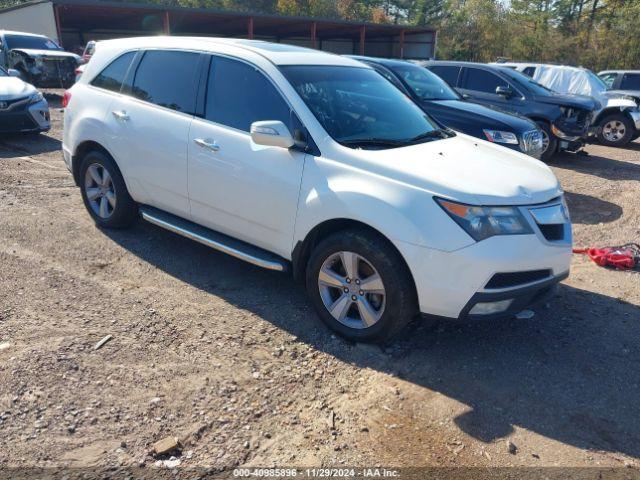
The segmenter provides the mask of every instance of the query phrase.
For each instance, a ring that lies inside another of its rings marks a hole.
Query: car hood
[[[514,115],[478,104],[457,100],[437,100],[421,102],[428,109],[429,103],[440,105],[456,111],[463,115],[467,121],[480,123],[482,128],[507,130],[517,133],[523,133],[537,128],[535,123],[524,117]]]
[[[523,205],[543,203],[559,196],[562,192],[559,182],[547,165],[524,154],[462,134],[458,134],[454,137],[405,147],[382,150],[351,150],[362,168],[427,191],[432,194],[465,203],[479,205]]]
[[[19,48],[11,50],[14,51],[21,52],[32,57],[50,57],[69,58],[73,58],[77,60],[80,58],[78,55],[68,52],[64,51],[52,50],[28,49],[24,48]]]
[[[554,94],[550,95],[538,95],[534,97],[536,101],[549,104],[578,108],[582,108],[588,110],[593,110],[597,108],[597,103],[595,99],[589,96],[569,94]]]
[[[0,77],[0,100],[8,100],[27,96],[36,92],[35,87],[27,83],[16,77]]]

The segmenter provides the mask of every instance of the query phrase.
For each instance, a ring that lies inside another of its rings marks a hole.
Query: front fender
[[[346,166],[338,162],[327,161],[319,158],[308,158],[305,167],[300,196],[293,245],[304,240],[312,229],[318,225],[329,220],[344,219],[356,221],[367,225],[380,232],[392,242],[400,241],[445,251],[452,251],[472,244],[473,240],[437,205],[431,194],[420,189],[367,171]]]

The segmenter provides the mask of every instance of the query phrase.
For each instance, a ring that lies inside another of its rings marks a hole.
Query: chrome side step
[[[201,226],[164,211],[148,206],[144,206],[140,208],[143,219],[153,224],[227,254],[234,257],[260,267],[276,271],[286,271],[288,263],[286,260],[274,254],[234,238]]]

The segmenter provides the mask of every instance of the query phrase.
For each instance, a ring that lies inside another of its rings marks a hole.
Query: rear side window
[[[496,88],[500,86],[509,87],[508,82],[491,72],[485,70],[474,68],[467,68],[466,76],[463,87],[465,89],[486,93],[496,94]]]
[[[430,66],[429,69],[449,84],[450,86],[455,87],[457,86],[457,81],[460,69],[460,67],[454,66]]]
[[[170,109],[194,115],[197,93],[197,71],[200,58],[200,54],[191,52],[151,50],[145,53],[137,69],[132,89],[133,96],[142,100]]]
[[[211,64],[207,91],[205,115],[208,120],[244,131],[249,132],[251,123],[256,121],[273,120],[279,120],[290,128],[291,111],[288,105],[270,81],[257,69],[243,62],[222,57],[213,57]]]
[[[122,84],[136,52],[127,52],[113,61],[99,74],[92,80],[91,85],[111,91],[118,92],[121,90]]]
[[[621,82],[620,89],[627,90],[640,90],[640,74],[624,74]]]

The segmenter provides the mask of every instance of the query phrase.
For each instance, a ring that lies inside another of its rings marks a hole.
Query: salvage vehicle
[[[498,66],[467,62],[428,61],[421,64],[442,78],[459,92],[465,99],[522,115],[536,122],[543,133],[543,160],[547,160],[558,150],[578,151],[583,145],[582,137],[587,135],[596,103],[592,98],[558,94],[532,80],[527,76],[508,68]]]
[[[349,56],[369,65],[393,84],[406,95],[416,102],[425,112],[445,126],[472,136],[516,150],[538,158],[543,154],[542,132],[534,122],[524,117],[511,114],[465,100],[445,82],[427,69],[406,61],[357,56]]]
[[[569,274],[572,238],[570,221],[561,186],[549,167],[527,155],[442,128],[405,95],[369,67],[352,59],[300,47],[252,40],[178,37],[154,37],[100,41],[79,82],[65,93],[63,154],[90,216],[101,229],[130,227],[137,217],[258,266],[277,271],[289,270],[304,285],[321,320],[338,333],[355,341],[387,341],[420,312],[444,317],[477,319],[512,315],[548,295]]]
[[[531,77],[538,82],[554,91],[561,93],[591,96],[597,101],[598,107],[594,114],[593,123],[595,135],[599,142],[608,146],[623,147],[636,138],[640,137],[640,92],[614,90],[610,89],[602,79],[586,68],[556,65],[506,62],[499,65],[515,69]]]
[[[41,88],[68,88],[75,82],[75,69],[80,63],[80,56],[64,51],[56,42],[44,36],[29,33],[5,31],[0,30],[0,65],[8,69],[15,69],[19,71],[22,79],[26,82]]]
[[[19,77],[19,72],[15,70],[6,70],[0,66],[0,133],[17,133],[21,132],[38,133],[50,130],[50,114],[48,104],[42,93],[37,91],[35,87],[22,81]]]

